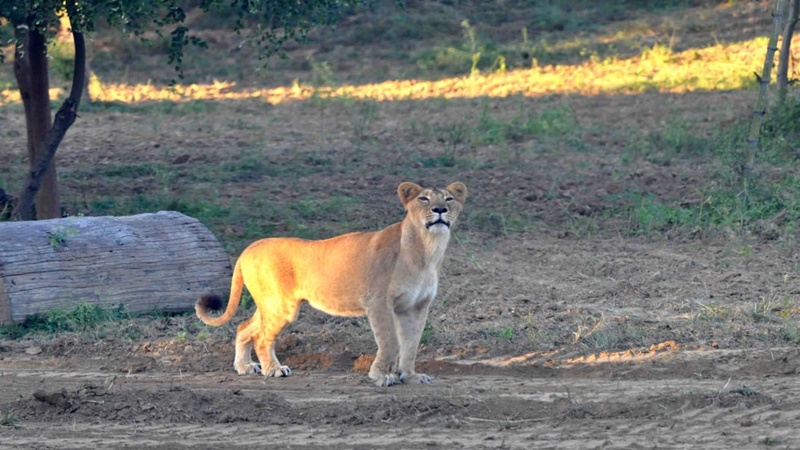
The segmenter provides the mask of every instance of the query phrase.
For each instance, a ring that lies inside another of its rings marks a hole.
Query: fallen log
[[[83,302],[111,309],[122,306],[125,311],[135,313],[156,311],[177,312],[192,310],[197,297],[207,291],[222,292],[230,288],[231,266],[229,257],[212,233],[197,220],[177,212],[162,212],[120,217],[80,217],[35,221],[0,222],[0,324],[23,321],[30,315],[44,313],[55,308],[71,309],[79,303]]]

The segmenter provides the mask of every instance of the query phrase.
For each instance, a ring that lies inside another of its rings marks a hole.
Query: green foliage
[[[6,18],[11,26],[25,24],[32,28],[46,33],[51,31],[49,25],[56,22],[63,9],[67,10],[73,30],[83,33],[94,32],[97,23],[104,22],[124,33],[138,36],[146,41],[145,32],[153,29],[161,41],[167,44],[168,64],[172,65],[182,78],[181,66],[186,48],[190,46],[205,47],[206,43],[200,38],[192,34],[186,23],[187,15],[184,3],[177,0],[127,0],[119,2],[110,2],[103,0],[91,0],[76,2],[64,2],[57,0],[43,0],[32,2],[17,0],[10,0],[0,3],[0,18]],[[368,3],[361,0],[320,0],[299,2],[292,0],[250,0],[239,2],[230,2],[223,0],[201,0],[197,6],[206,14],[216,15],[227,19],[226,27],[237,34],[243,34],[247,43],[258,48],[260,58],[266,58],[281,52],[281,48],[291,40],[302,42],[306,39],[309,29],[316,25],[332,25],[352,8]]]
[[[670,118],[667,122],[664,128],[649,135],[648,138],[653,147],[662,151],[667,152],[673,155],[688,156],[708,156],[712,154],[714,145],[715,144],[713,140],[697,137],[695,132],[691,128],[690,124],[685,120]]]
[[[74,69],[74,48],[72,44],[59,44],[52,41],[47,52],[49,59],[49,69],[51,73],[65,80],[71,80]]]
[[[630,210],[630,219],[635,227],[634,232],[643,234],[658,233],[664,232],[673,227],[690,225],[695,218],[694,213],[691,209],[685,209],[678,206],[663,204],[654,194],[648,193],[630,193],[637,198]]]
[[[571,110],[561,107],[548,108],[539,113],[522,107],[510,121],[498,119],[493,115],[488,107],[484,107],[475,130],[476,138],[475,142],[482,144],[491,144],[517,142],[521,142],[534,137],[562,137],[575,135],[579,130],[579,125]]]
[[[623,194],[609,197],[617,206],[611,215],[619,213],[626,217],[628,233],[646,235],[677,230],[700,232],[717,229],[739,232],[752,232],[771,239],[777,237],[777,229],[792,233],[800,216],[800,176],[792,168],[798,159],[792,143],[800,138],[800,131],[793,131],[793,103],[786,109],[767,116],[763,141],[764,149],[759,155],[760,165],[755,176],[747,176],[740,170],[743,157],[741,152],[746,128],[737,124],[718,130],[709,136],[698,131],[685,120],[669,118],[663,127],[648,133],[633,132],[621,160],[626,164],[638,157],[662,166],[685,166],[686,160],[711,162],[705,166],[704,183],[699,185],[691,200],[671,198],[654,185],[653,190],[631,189]]]
[[[793,227],[800,218],[800,176],[791,173],[780,171],[773,175],[773,179],[761,178],[744,181],[737,180],[732,183],[715,183],[701,192],[700,200],[696,202],[665,201],[651,193],[630,192],[627,201],[623,200],[627,207],[631,234],[643,234],[660,233],[675,229],[704,230],[718,228],[745,231],[762,232],[761,228],[767,223],[777,222],[785,226]]]
[[[153,176],[157,174],[162,170],[167,170],[166,166],[160,164],[144,163],[140,163],[138,164],[130,164],[110,165],[101,167],[96,170],[96,175],[100,176],[111,177],[129,178],[149,176]]]
[[[422,336],[421,334],[420,344],[427,345],[431,343],[432,338],[436,332],[435,328],[428,322],[423,329]]]
[[[669,117],[664,126],[652,131],[644,133],[632,131],[626,146],[626,154],[622,156],[627,161],[632,158],[642,158],[649,162],[662,166],[670,166],[677,161],[687,158],[707,158],[717,154],[724,157],[736,156],[729,153],[733,141],[739,140],[737,136],[727,136],[721,133],[711,137],[701,136],[687,120],[673,117]]]
[[[50,333],[69,332],[82,332],[90,330],[103,322],[131,318],[122,304],[112,309],[105,309],[100,306],[81,301],[73,309],[61,308],[55,308],[44,314],[29,316],[23,323],[0,326],[0,337],[16,339],[29,333],[38,331]]]
[[[486,334],[493,337],[497,339],[512,341],[516,335],[516,328],[512,325],[506,325],[508,326],[493,329],[489,330]]]
[[[10,410],[5,410],[0,418],[0,426],[5,426],[12,427],[16,425],[19,420]]]
[[[355,113],[352,121],[354,136],[357,142],[367,140],[373,125],[377,121],[379,108],[377,102],[373,100],[355,101],[351,106],[355,111]]]
[[[312,79],[311,84],[316,87],[327,86],[331,86],[335,85],[335,78],[333,69],[329,63],[325,61],[318,61],[311,56],[306,59],[312,71]]]
[[[463,35],[462,45],[441,47],[426,51],[419,57],[417,64],[420,69],[427,72],[434,71],[450,74],[457,74],[467,72],[471,76],[479,75],[482,69],[502,72],[506,71],[506,61],[504,56],[498,52],[497,45],[490,41],[481,42],[474,26],[467,20],[463,20],[460,24]]]
[[[523,232],[535,230],[535,221],[534,217],[526,213],[507,211],[499,205],[496,210],[489,210],[479,209],[471,212],[468,210],[464,212],[461,226],[468,230],[486,232],[495,236],[501,236],[509,234],[511,232]]]
[[[760,138],[762,151],[756,158],[761,161],[787,166],[796,165],[800,157],[796,144],[800,138],[800,96],[795,95],[787,98],[783,105],[776,105],[765,117]]]
[[[92,211],[98,214],[128,215],[146,212],[155,212],[161,210],[168,210],[177,211],[194,217],[201,218],[226,217],[230,215],[229,210],[214,203],[202,200],[183,199],[173,196],[156,196],[136,195],[135,197],[119,200],[99,200],[91,203]]]
[[[786,320],[780,328],[778,332],[780,338],[784,341],[790,344],[795,345],[800,344],[800,326],[798,326],[797,322],[793,320]]]
[[[47,233],[49,239],[49,243],[52,248],[57,248],[66,245],[67,239],[71,236],[77,235],[77,231],[73,229],[66,229],[62,227],[57,227]]]
[[[324,199],[303,199],[287,202],[277,199],[257,198],[243,204],[238,201],[215,198],[204,190],[168,192],[157,189],[153,192],[126,196],[106,197],[95,199],[89,202],[86,214],[97,215],[127,215],[164,210],[177,211],[196,218],[213,230],[226,241],[229,251],[240,252],[250,241],[277,233],[306,238],[312,238],[339,233],[343,230],[360,224],[330,223],[330,217],[341,217],[343,221],[361,218],[350,213],[358,203],[355,199],[343,196],[334,196]],[[259,172],[258,158],[230,161],[231,167],[225,166],[207,182],[219,180],[226,182],[248,181],[257,180],[266,175]]]

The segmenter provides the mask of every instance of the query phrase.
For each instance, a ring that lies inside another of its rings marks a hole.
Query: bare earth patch
[[[491,367],[478,362],[466,365],[427,360],[422,366],[438,375],[433,385],[377,389],[361,375],[335,368],[300,372],[287,379],[263,381],[260,377],[238,377],[228,372],[188,372],[156,370],[133,374],[93,370],[56,360],[20,361],[5,359],[0,381],[3,408],[15,418],[14,424],[0,427],[0,445],[11,448],[119,448],[124,447],[189,448],[243,448],[267,438],[290,448],[347,447],[404,448],[600,448],[655,447],[754,448],[771,442],[790,449],[800,444],[795,429],[800,416],[797,400],[798,353],[796,349],[775,349],[759,351],[672,353],[632,364],[607,363],[588,372],[575,365],[569,368]],[[753,365],[780,367],[783,372],[768,377],[740,368]],[[703,377],[700,370],[724,365],[715,375]]]

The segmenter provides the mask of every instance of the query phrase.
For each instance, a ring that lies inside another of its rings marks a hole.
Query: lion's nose
[[[445,207],[435,207],[431,210],[435,213],[439,214],[443,214],[447,212],[449,210]]]

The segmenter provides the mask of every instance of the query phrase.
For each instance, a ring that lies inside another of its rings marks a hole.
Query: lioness
[[[222,309],[222,299],[213,293],[199,298],[195,306],[198,317],[207,325],[218,326],[228,322],[238,309],[243,284],[247,287],[257,307],[253,317],[238,326],[234,367],[239,374],[256,373],[261,369],[251,360],[251,351],[254,346],[265,377],[283,377],[291,374],[290,368],[280,363],[274,352],[275,339],[285,326],[296,319],[302,302],[308,302],[312,307],[333,315],[367,317],[379,348],[368,375],[378,386],[388,386],[401,382],[431,383],[431,376],[415,372],[415,359],[430,304],[437,292],[438,274],[450,236],[450,229],[461,211],[467,195],[467,188],[462,182],[451,183],[446,189],[424,188],[409,181],[399,184],[397,191],[407,213],[403,220],[377,232],[355,232],[324,240],[311,241],[295,238],[267,238],[255,242],[245,249],[235,265],[228,304],[224,313],[216,318],[209,311]]]

